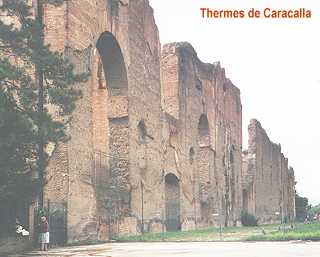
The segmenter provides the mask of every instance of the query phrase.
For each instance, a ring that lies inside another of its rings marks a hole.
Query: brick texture
[[[251,213],[255,214],[259,219],[261,223],[273,223],[278,222],[282,219],[291,220],[295,219],[295,209],[294,205],[295,191],[295,181],[293,169],[288,167],[288,160],[281,151],[281,146],[272,142],[269,138],[266,132],[258,121],[253,119],[250,123],[249,128],[249,147],[248,151],[244,152],[243,159],[243,175],[244,195],[246,196],[244,209]]]
[[[277,219],[272,214],[280,208],[284,217],[294,218],[294,171],[288,167],[288,161],[283,155],[279,146],[272,143],[257,121],[252,122],[249,129],[250,138],[248,151],[242,154],[242,108],[239,89],[228,79],[219,63],[207,64],[202,62],[191,45],[183,42],[164,45],[161,51],[158,29],[154,20],[153,11],[147,0],[95,0],[71,0],[58,7],[46,5],[44,11],[45,41],[51,45],[51,49],[63,53],[75,66],[77,72],[90,72],[91,76],[87,82],[76,86],[82,88],[83,96],[78,102],[67,130],[70,140],[58,145],[50,145],[51,158],[47,170],[48,183],[45,189],[45,199],[54,202],[65,202],[67,206],[67,235],[69,243],[88,240],[106,240],[112,235],[138,234],[142,231],[160,232],[167,230],[168,203],[177,204],[177,229],[185,230],[218,225],[221,220],[224,226],[239,225],[241,209],[245,209],[254,213],[267,223]],[[111,221],[105,206],[100,200],[98,186],[108,179],[108,173],[116,176],[129,193],[128,202],[122,203],[125,214],[115,221]],[[169,174],[177,178],[176,186],[166,183],[165,179]],[[56,119],[55,108],[50,106]],[[31,1],[34,7],[38,1]],[[11,18],[4,18],[8,23]]]

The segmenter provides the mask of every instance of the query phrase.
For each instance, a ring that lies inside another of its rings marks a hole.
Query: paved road
[[[110,244],[106,244],[94,246],[87,246],[64,248],[51,250],[46,254],[39,252],[32,252],[21,255],[12,255],[12,257],[41,256],[56,257],[68,256],[77,257],[102,256],[107,257],[191,257],[275,257],[320,257],[320,243],[284,242],[286,243],[142,243]]]

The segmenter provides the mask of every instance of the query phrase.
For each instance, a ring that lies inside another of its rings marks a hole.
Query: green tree
[[[307,217],[309,206],[308,202],[308,198],[299,196],[300,195],[296,194],[295,199],[296,213],[296,217],[297,221],[303,222]]]
[[[45,44],[44,39],[43,8],[45,4],[61,5],[65,0],[38,0],[35,17],[32,13],[32,8],[28,5],[26,0],[2,0],[0,24],[0,134],[0,200],[10,201],[24,198],[40,192],[35,189],[41,189],[45,183],[44,178],[44,171],[48,162],[48,156],[45,150],[49,142],[58,143],[67,139],[66,132],[66,125],[70,120],[72,112],[75,108],[75,103],[81,96],[81,89],[79,85],[87,80],[88,74],[75,74],[73,65],[60,53],[51,51],[49,45]],[[39,176],[38,181],[32,180],[30,175],[31,169],[37,169]],[[49,110],[52,106],[59,115],[59,120],[55,119]]]
[[[314,216],[320,214],[320,204],[314,206],[310,206],[310,207],[308,211],[308,215],[313,218]]]

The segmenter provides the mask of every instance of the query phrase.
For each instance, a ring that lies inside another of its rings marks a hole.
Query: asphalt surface
[[[185,243],[120,243],[106,244],[91,246],[71,247],[65,248],[53,249],[46,253],[34,251],[20,255],[10,255],[10,257],[42,256],[55,257],[71,256],[76,257],[102,256],[107,257],[178,257],[182,256],[189,257],[271,257],[320,257],[320,243],[302,242],[296,241],[298,242],[268,242],[264,243],[260,242],[244,243],[239,242],[235,243],[226,242]]]

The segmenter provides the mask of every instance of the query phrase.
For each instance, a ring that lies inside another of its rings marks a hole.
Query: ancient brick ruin
[[[47,172],[48,183],[45,189],[45,199],[54,202],[62,202],[67,206],[66,221],[68,242],[109,239],[111,235],[119,235],[176,230],[186,230],[220,225],[227,226],[240,225],[241,210],[246,210],[256,215],[265,223],[279,220],[273,213],[280,212],[288,218],[294,218],[294,175],[278,146],[271,143],[258,122],[253,121],[249,128],[250,139],[248,152],[242,153],[242,108],[239,89],[228,79],[219,63],[209,64],[201,62],[192,46],[187,43],[172,43],[161,47],[158,30],[148,0],[78,0],[68,1],[60,7],[46,6],[44,14],[46,42],[50,43],[52,49],[62,52],[74,63],[78,71],[92,73],[89,81],[80,86],[83,91],[83,97],[78,103],[68,130],[71,140],[54,147]]]
[[[257,120],[251,120],[248,130],[249,132],[249,149],[243,153],[243,210],[253,214],[257,217],[261,223],[273,223],[286,220],[293,221],[295,217],[295,180],[293,168],[288,167],[288,160],[281,151],[281,146],[270,141],[268,135]]]
[[[71,140],[57,148],[52,157],[48,170],[48,175],[51,179],[47,187],[46,199],[68,202],[68,238],[69,242],[93,239],[107,239],[112,230],[104,204],[99,198],[101,182],[111,175],[116,177],[116,185],[121,186],[123,193],[127,192],[127,197],[122,197],[118,209],[124,216],[116,225],[118,234],[133,234],[141,231],[142,214],[147,220],[158,219],[155,213],[162,208],[161,195],[153,193],[161,186],[162,177],[161,146],[162,142],[160,88],[160,47],[158,31],[153,16],[153,11],[146,1],[88,1],[67,1],[61,8],[47,7],[45,13],[45,23],[52,21],[58,26],[48,26],[46,30],[46,38],[53,48],[64,52],[76,66],[79,71],[91,72],[90,80],[82,86],[84,96],[79,102],[69,129]],[[143,188],[145,206],[143,215],[141,199]],[[150,226],[154,226],[150,220]]]
[[[161,73],[163,120],[163,127],[164,159],[163,168],[166,173],[170,172],[176,176],[180,182],[182,194],[180,198],[181,206],[180,220],[182,229],[187,229],[217,225],[221,222],[226,225],[236,225],[240,214],[241,200],[241,180],[242,110],[240,98],[240,92],[225,75],[224,69],[220,67],[220,63],[206,64],[201,62],[192,46],[187,43],[174,43],[163,46],[161,61]],[[211,214],[219,214],[218,218],[213,218]]]

